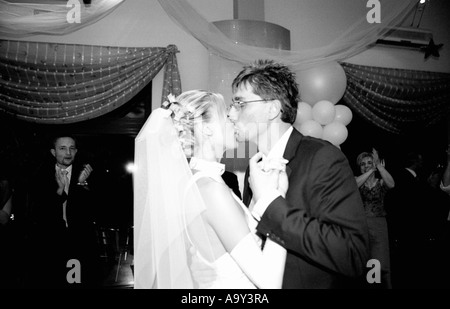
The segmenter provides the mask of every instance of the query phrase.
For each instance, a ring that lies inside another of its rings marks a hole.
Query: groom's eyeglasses
[[[240,111],[244,105],[251,103],[261,102],[265,102],[273,100],[274,99],[259,99],[261,100],[243,101],[238,101],[232,100],[232,102],[229,107],[229,109],[230,111],[233,106],[236,110],[236,111]]]

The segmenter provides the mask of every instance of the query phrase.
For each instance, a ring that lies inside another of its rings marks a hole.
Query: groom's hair
[[[295,78],[295,73],[291,71],[288,67],[282,64],[274,62],[273,60],[256,60],[258,61],[244,67],[242,71],[235,77],[232,83],[232,87],[233,91],[237,90],[240,86],[246,86],[250,85],[253,89],[253,93],[260,96],[263,99],[271,100],[278,99],[281,103],[281,110],[282,108],[281,120],[288,123],[294,123],[297,115],[297,110],[299,95],[298,85]]]

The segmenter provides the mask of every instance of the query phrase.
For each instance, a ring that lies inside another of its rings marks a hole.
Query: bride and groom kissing
[[[153,111],[135,141],[135,163],[138,169],[134,175],[135,211],[135,288],[162,288],[275,289],[356,288],[365,272],[365,265],[368,258],[368,232],[363,206],[351,168],[344,154],[329,142],[302,135],[293,127],[300,95],[294,73],[286,66],[270,60],[259,60],[244,67],[232,82],[232,103],[228,107],[221,94],[198,90],[187,91],[164,103],[162,107]],[[224,182],[221,176],[226,167],[220,163],[225,150],[236,148],[238,143],[248,141],[257,144],[258,152],[250,159],[245,178],[242,202]]]

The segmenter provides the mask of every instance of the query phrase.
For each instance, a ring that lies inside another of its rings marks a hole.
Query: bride
[[[136,138],[135,143],[134,203],[135,241],[134,266],[135,288],[189,289],[196,288],[242,289],[261,288],[281,288],[286,256],[286,250],[269,239],[264,243],[255,233],[257,223],[246,207],[224,182],[221,177],[225,167],[220,161],[224,152],[237,146],[233,125],[227,121],[226,106],[222,95],[200,90],[191,90],[183,93],[176,98],[169,96],[169,101],[164,103],[162,108],[154,110]],[[214,268],[214,277],[207,280],[208,284],[196,281],[199,277],[191,274],[190,267],[200,261]],[[281,162],[280,176],[284,172]]]

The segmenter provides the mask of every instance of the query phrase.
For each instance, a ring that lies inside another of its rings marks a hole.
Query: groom
[[[368,260],[368,231],[363,206],[352,171],[344,154],[336,147],[326,141],[302,135],[292,125],[296,118],[299,93],[294,73],[285,66],[268,60],[260,60],[244,68],[232,82],[233,100],[229,114],[230,119],[234,124],[238,141],[249,141],[257,144],[259,152],[251,158],[244,188],[243,199],[259,222],[257,231],[288,249],[283,282],[283,288],[356,288],[366,271],[366,264]],[[258,161],[281,157],[289,161],[286,167],[289,183],[289,188],[284,199],[277,190],[280,176],[279,172],[274,170],[265,173]]]

